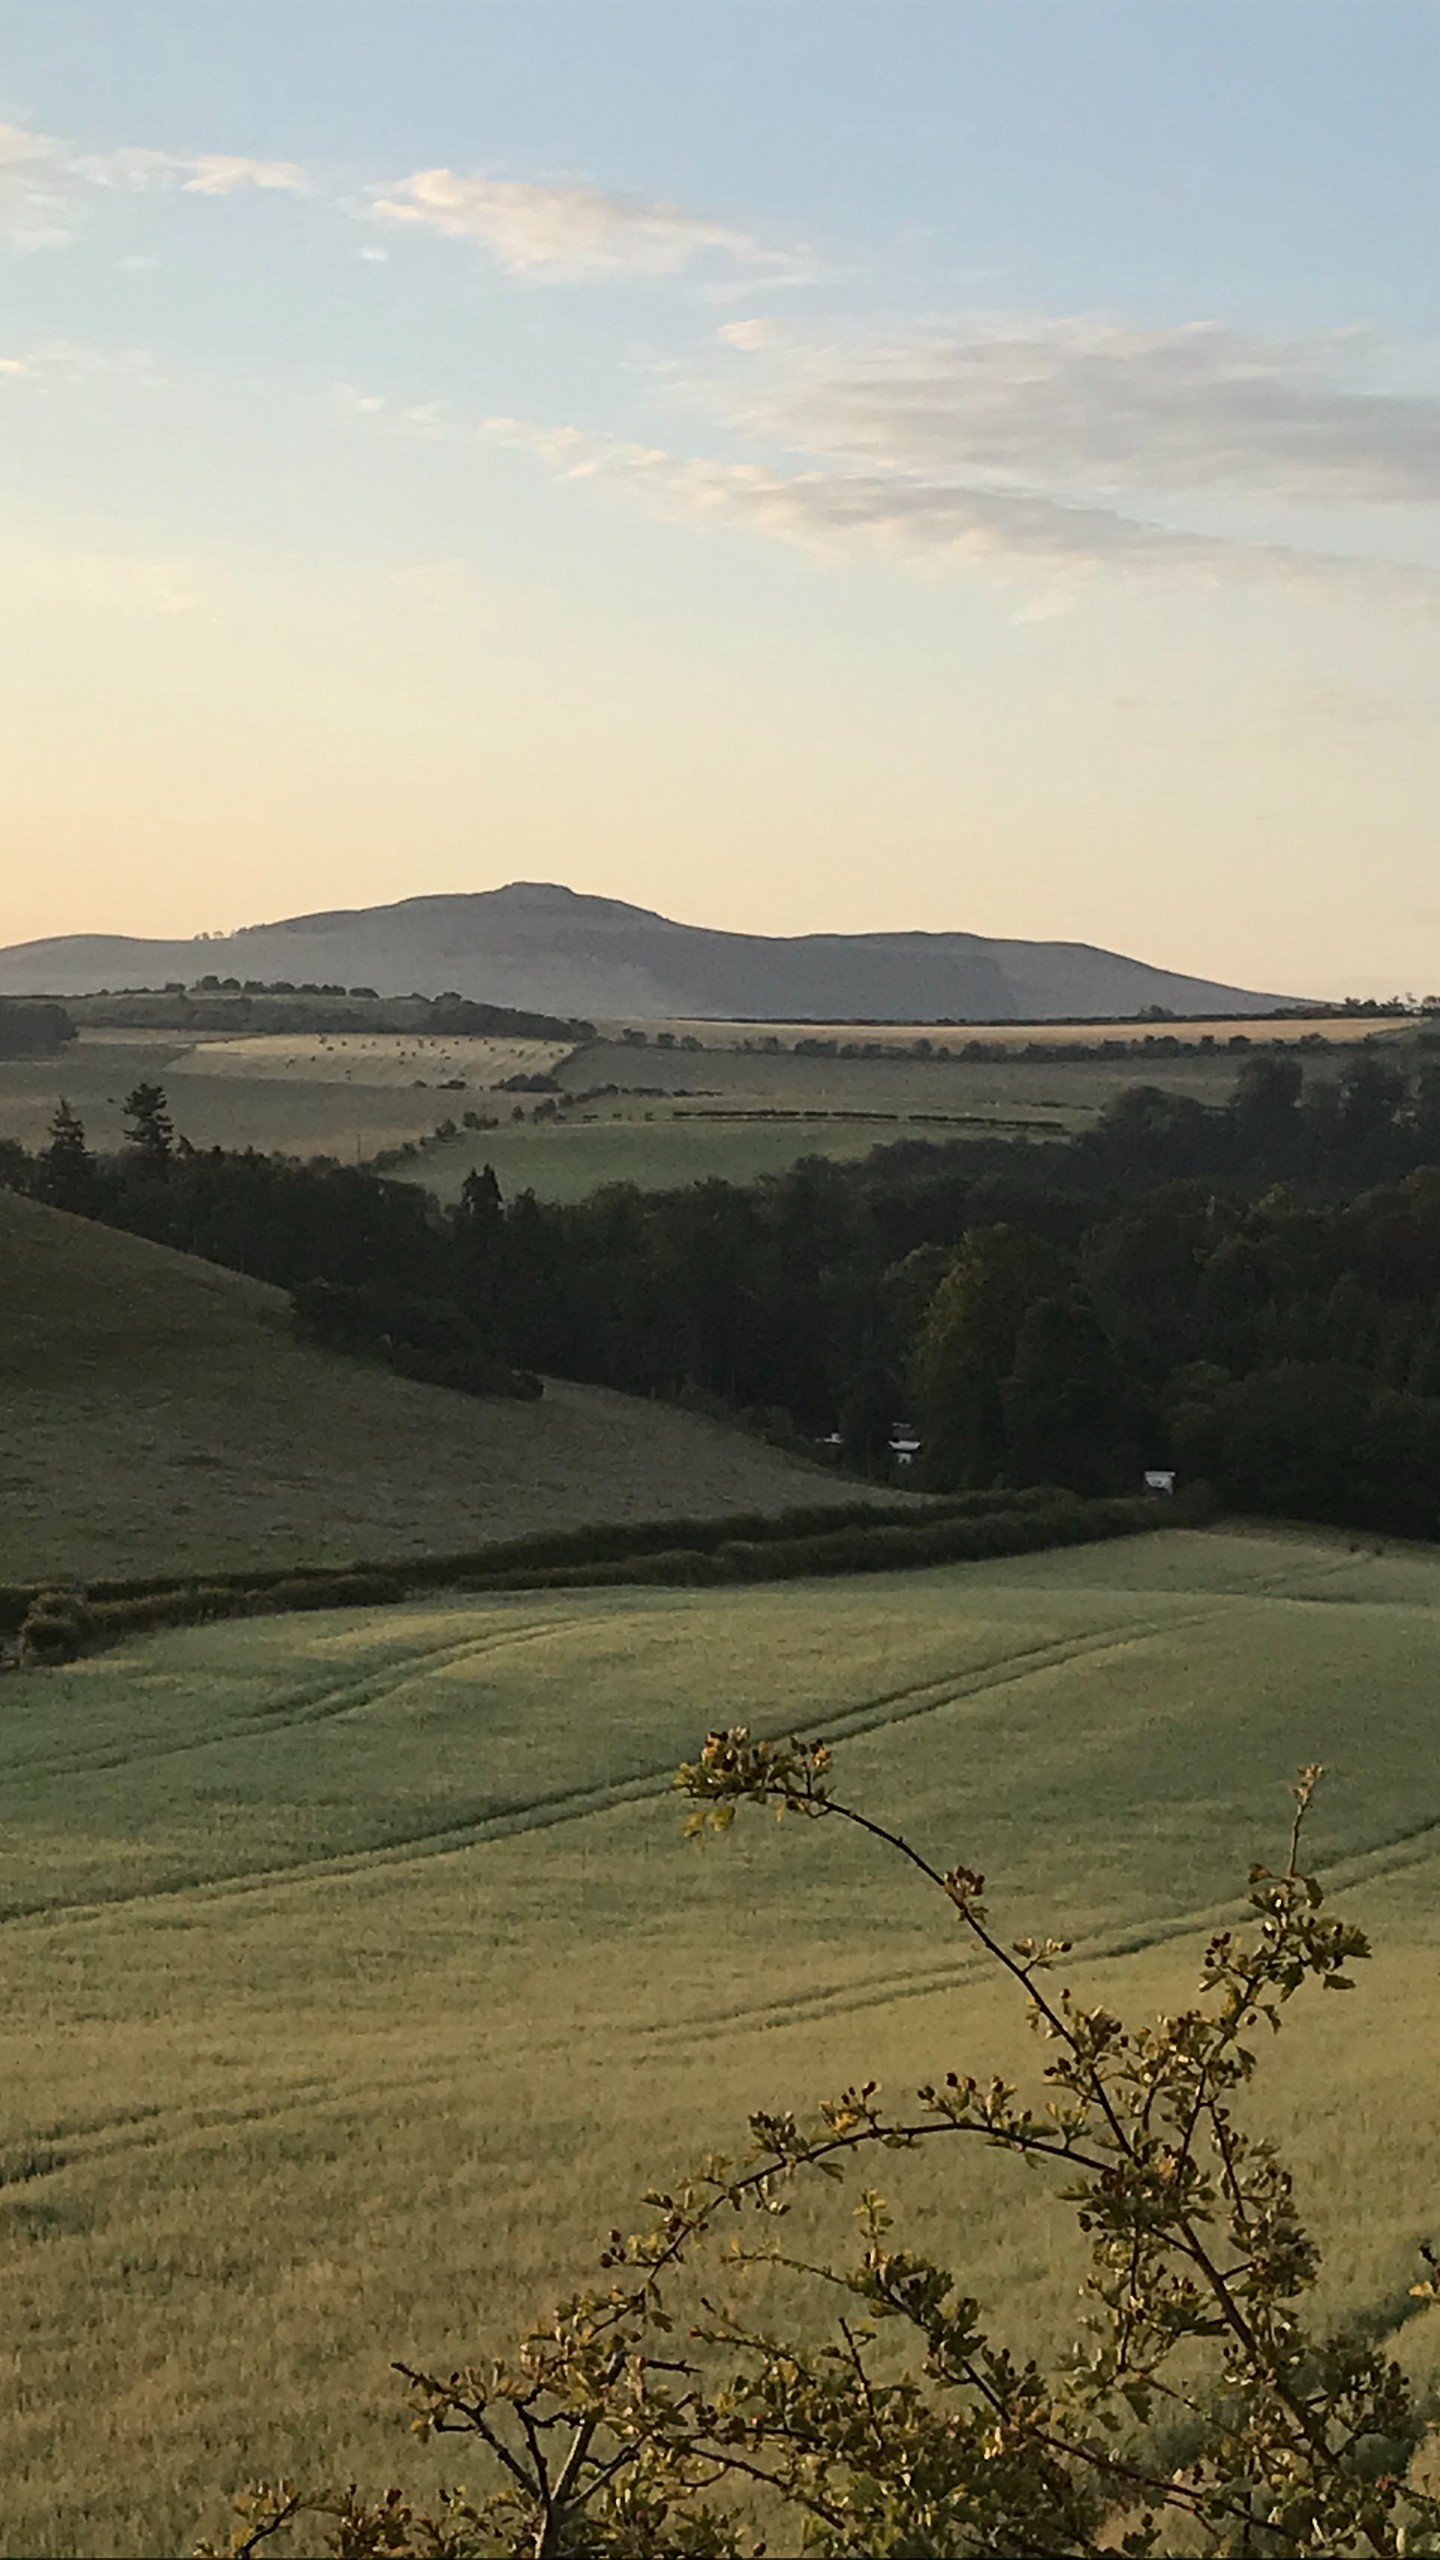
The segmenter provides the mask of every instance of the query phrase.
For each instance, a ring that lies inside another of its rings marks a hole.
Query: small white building
[[[1176,1477],[1174,1469],[1147,1469],[1144,1474],[1144,1486],[1147,1493],[1163,1496],[1174,1496]]]

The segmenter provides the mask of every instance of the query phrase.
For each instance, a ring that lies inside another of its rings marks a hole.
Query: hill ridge
[[[1185,1016],[1262,1012],[1297,1000],[1157,967],[1089,942],[1031,940],[919,929],[856,934],[761,935],[687,924],[657,911],[548,882],[514,881],[494,890],[422,893],[383,905],[313,911],[197,942],[82,933],[0,947],[0,994],[73,994],[215,976],[372,984],[383,994],[455,992],[472,999],[590,1018],[956,1021],[1126,1018],[1158,1006]]]

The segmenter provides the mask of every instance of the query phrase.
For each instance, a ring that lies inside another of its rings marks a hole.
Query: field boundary
[[[863,1501],[703,1518],[610,1524],[539,1534],[450,1554],[359,1560],[346,1566],[97,1580],[65,1589],[41,1581],[0,1587],[0,1635],[13,1639],[26,1661],[61,1660],[132,1634],[253,1615],[392,1605],[438,1590],[497,1594],[634,1585],[700,1587],[921,1568],[1098,1541],[1193,1522],[1188,1506],[1143,1495],[1085,1499],[1044,1486],[891,1503]]]

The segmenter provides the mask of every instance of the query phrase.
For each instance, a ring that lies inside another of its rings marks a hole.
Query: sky
[[[0,0],[0,944],[78,930],[188,935],[320,909],[539,878],[751,932],[947,930],[1091,942],[1246,986],[1328,996],[1440,987],[1440,4],[1417,0]]]

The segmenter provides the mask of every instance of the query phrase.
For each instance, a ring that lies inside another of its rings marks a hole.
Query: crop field
[[[1440,1553],[1353,1546],[1339,1535],[1198,1532],[867,1581],[710,1592],[605,1591],[261,1621],[160,1636],[62,1670],[0,1681],[0,1761],[5,1785],[3,2161],[0,2213],[12,2380],[1,2417],[6,2551],[154,2553],[221,2525],[226,2490],[261,2471],[428,2487],[476,2468],[409,2439],[390,2357],[444,2364],[503,2345],[524,2313],[588,2276],[610,2223],[632,2224],[640,2188],[739,2133],[749,2106],[800,2104],[874,2071],[890,2083],[1023,2064],[1028,2039],[919,1886],[853,1833],[743,1819],[725,1844],[683,1845],[668,1776],[716,1722],[831,1735],[847,1793],[941,1859],[982,1867],[1003,1933],[1059,1928],[1074,1939],[1073,1987],[1133,2009],[1185,1998],[1205,1929],[1235,1909],[1248,1861],[1284,1850],[1287,1778],[1302,1758],[1332,1763],[1310,1847],[1378,1948],[1353,2000],[1305,2004],[1262,2075],[1257,2108],[1293,2150],[1337,2302],[1379,2324],[1420,2371],[1437,2362],[1436,2316],[1407,2300],[1418,2238],[1434,2230],[1437,2066],[1428,2029],[1440,1925],[1440,1774],[1433,1737]],[[1064,2217],[1038,2182],[970,2149],[894,2162],[889,2192],[992,2302],[1021,2346],[1073,2322]]]
[[[315,1347],[295,1337],[284,1294],[214,1266],[0,1191],[0,1582],[347,1561],[357,1556],[455,1552],[459,1546],[577,1523],[781,1507],[822,1498],[831,1479],[750,1438],[665,1406],[555,1381],[536,1404],[463,1397]]]

